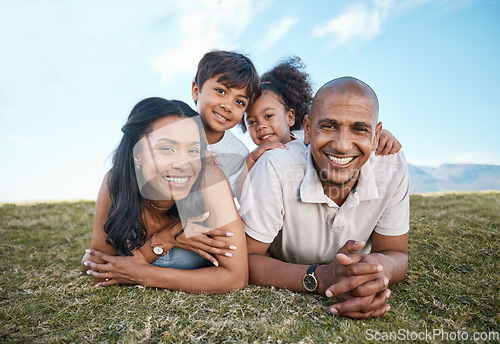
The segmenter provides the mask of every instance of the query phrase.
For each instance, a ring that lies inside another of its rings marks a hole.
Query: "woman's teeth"
[[[187,182],[189,178],[187,177],[162,177],[166,180],[170,182],[173,182],[178,184],[182,184]]]

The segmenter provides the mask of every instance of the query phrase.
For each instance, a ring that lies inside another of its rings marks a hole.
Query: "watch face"
[[[161,255],[163,252],[163,248],[160,246],[156,246],[153,248],[153,252],[158,255]]]
[[[304,276],[303,282],[305,289],[309,291],[315,291],[317,286],[317,282],[315,277],[309,274]]]

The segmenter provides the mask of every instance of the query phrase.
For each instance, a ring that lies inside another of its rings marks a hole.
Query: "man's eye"
[[[334,127],[334,125],[330,124],[322,124],[321,127],[323,129],[333,129]]]
[[[354,128],[354,131],[361,132],[367,132],[368,130],[366,128],[362,127],[358,127]]]

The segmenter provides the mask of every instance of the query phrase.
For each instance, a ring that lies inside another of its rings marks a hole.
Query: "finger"
[[[365,255],[358,254],[352,253],[348,255],[342,253],[338,253],[336,256],[336,261],[342,265],[346,266],[349,265],[360,262]]]
[[[341,253],[346,254],[356,252],[360,250],[364,247],[366,243],[363,241],[359,241],[349,240],[339,249],[338,253]]]
[[[206,234],[212,236],[232,237],[235,235],[233,233],[229,231],[217,228],[215,229],[214,229],[205,233]]]
[[[376,155],[380,155],[384,148],[385,148],[387,141],[387,140],[384,136],[379,139],[378,145],[376,151]]]
[[[393,143],[391,142],[387,142],[384,147],[385,148],[381,151],[380,155],[388,155],[391,151],[393,147]]]
[[[194,252],[211,262],[214,266],[218,267],[219,265],[218,261],[213,256],[209,254],[205,251],[201,250],[197,249],[199,250],[195,250]]]
[[[109,263],[105,263],[103,264],[90,261],[86,261],[85,263],[84,261],[84,265],[89,268],[89,270],[101,272],[109,272],[110,270],[110,265]]]
[[[88,249],[84,251],[93,256],[109,263],[114,257],[100,251]]]
[[[367,274],[365,275],[360,275],[352,276],[344,278],[338,282],[329,287],[325,292],[326,297],[331,297],[339,295],[353,290],[367,282],[376,278],[375,274]]]
[[[389,289],[385,289],[385,290],[377,294],[370,305],[368,305],[363,311],[364,313],[378,310],[386,304],[390,295],[391,295],[391,291]]]
[[[379,293],[388,287],[389,281],[386,277],[382,277],[375,280],[369,281],[359,286],[353,290],[351,292],[352,295],[360,297],[366,296]]]
[[[219,254],[223,254],[227,251],[222,249],[226,249],[234,251],[238,248],[230,243],[211,238],[204,234],[203,234],[192,237],[193,243],[198,243],[197,247],[211,253]]]
[[[89,270],[88,269],[87,274],[93,277],[98,279],[107,280],[112,279],[111,275],[107,272],[102,272],[93,270]]]
[[[364,319],[377,318],[382,316],[386,314],[390,309],[390,305],[387,304],[374,311],[365,313],[363,312],[351,312],[347,313],[339,314],[332,310],[332,307],[330,310],[332,314],[339,315],[350,318],[357,319]]]

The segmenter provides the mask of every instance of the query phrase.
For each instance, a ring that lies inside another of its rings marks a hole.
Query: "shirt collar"
[[[307,162],[305,175],[300,185],[300,198],[302,202],[309,203],[328,203],[319,177],[314,165],[312,156],[309,145],[307,149]],[[358,201],[365,201],[379,198],[378,190],[370,161],[375,157],[373,152],[372,154],[366,163],[362,166],[358,181],[350,194],[357,193]]]

